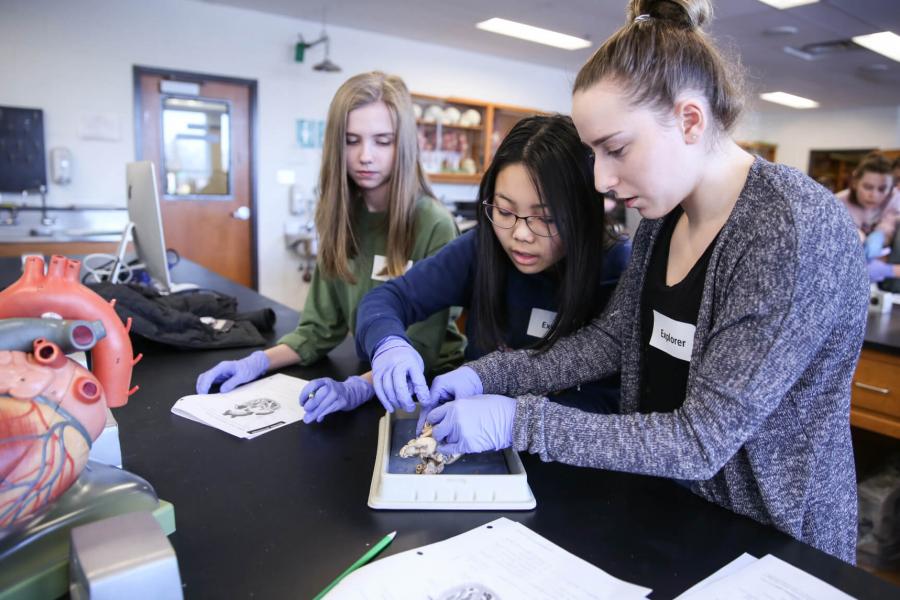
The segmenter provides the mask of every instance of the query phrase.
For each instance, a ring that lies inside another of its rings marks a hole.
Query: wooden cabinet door
[[[854,375],[852,392],[851,425],[900,439],[900,356],[864,348]]]

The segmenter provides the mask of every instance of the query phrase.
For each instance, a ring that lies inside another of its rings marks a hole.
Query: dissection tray
[[[418,475],[413,471],[419,459],[399,457],[399,449],[415,436],[416,414],[386,414],[380,419],[378,444],[368,503],[370,507],[377,509],[439,510],[530,510],[536,506],[536,501],[528,485],[524,467],[517,453],[512,450],[465,455],[453,464],[445,466],[443,473],[435,475]]]

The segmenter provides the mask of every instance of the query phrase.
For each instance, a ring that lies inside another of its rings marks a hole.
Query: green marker
[[[344,578],[355,570],[364,565],[371,560],[386,547],[390,544],[396,535],[396,530],[387,535],[342,573],[314,598],[314,600],[320,600]]]

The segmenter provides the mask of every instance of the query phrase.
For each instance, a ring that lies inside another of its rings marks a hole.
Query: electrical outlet
[[[290,212],[292,215],[301,216],[305,214],[307,206],[305,195],[301,185],[291,185],[290,202]]]
[[[300,217],[311,220],[314,218],[317,190],[310,192],[304,187],[298,184],[291,187],[290,200],[290,205],[289,209],[291,214]]]
[[[304,222],[298,219],[289,219],[284,222],[284,234],[287,236],[297,236],[305,231]]]

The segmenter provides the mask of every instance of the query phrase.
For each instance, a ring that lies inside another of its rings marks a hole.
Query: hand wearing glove
[[[473,453],[504,449],[512,445],[513,425],[517,400],[499,395],[480,395],[472,397],[461,398],[434,408],[430,413],[429,422],[433,424],[432,435],[438,442],[437,450],[445,455]]]
[[[417,434],[421,433],[430,411],[440,404],[458,398],[479,395],[483,393],[483,386],[476,372],[469,367],[463,366],[437,377],[432,381],[431,392],[427,400],[420,400],[421,405],[417,425]]]
[[[360,376],[352,376],[343,382],[339,382],[327,377],[316,379],[310,382],[301,390],[299,401],[305,412],[303,419],[305,423],[322,422],[327,415],[337,411],[351,411],[367,401],[376,393],[373,386]]]
[[[404,340],[396,336],[388,336],[381,341],[375,351],[372,362],[374,388],[379,400],[389,413],[400,408],[411,413],[415,408],[411,392],[412,391],[421,399],[428,398],[429,392],[424,375],[424,362],[416,350]]]
[[[894,276],[894,266],[879,260],[870,260],[867,266],[870,282],[877,283]]]
[[[866,261],[880,257],[885,243],[885,236],[884,232],[879,230],[880,231],[874,231],[867,236],[864,243]]]
[[[242,359],[236,360],[223,361],[199,376],[196,383],[196,390],[198,394],[207,394],[212,384],[223,382],[220,387],[220,393],[229,392],[240,385],[256,379],[267,371],[270,365],[269,357],[262,351],[257,351]]]

